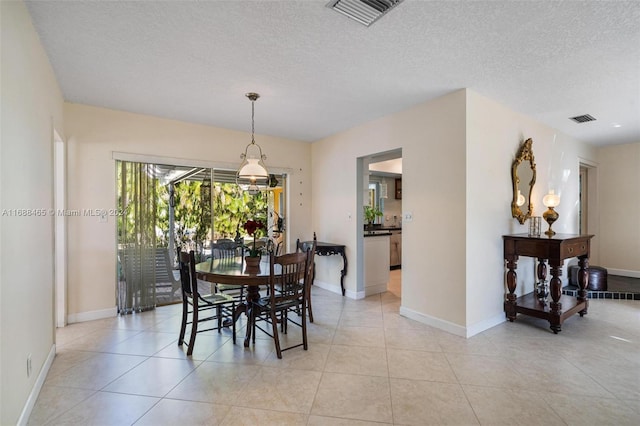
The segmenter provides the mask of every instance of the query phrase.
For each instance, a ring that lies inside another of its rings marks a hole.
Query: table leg
[[[587,314],[588,308],[587,290],[589,277],[588,272],[588,257],[579,257],[579,268],[577,276],[579,289],[578,291],[577,298],[579,302],[585,302],[585,308],[578,313],[582,317]]]
[[[556,334],[561,331],[561,323],[560,319],[562,312],[562,303],[560,302],[561,292],[561,279],[559,278],[562,272],[562,266],[563,262],[562,261],[557,265],[550,263],[551,269],[550,294],[552,298],[550,304],[549,321],[551,330]]]
[[[536,293],[537,297],[540,302],[545,303],[548,295],[546,289],[547,268],[546,263],[546,259],[538,258],[537,273],[538,282],[536,283],[535,288]],[[540,283],[542,283],[542,287],[540,287]]]
[[[342,295],[344,296],[345,294],[344,279],[347,273],[347,268],[348,264],[346,254],[344,250],[345,249],[341,250],[341,254],[343,259],[343,268],[341,271],[341,285]]]
[[[506,258],[507,264],[507,271],[506,278],[508,291],[504,304],[504,308],[508,321],[513,322],[516,318],[516,295],[514,294],[516,287],[517,277],[517,273],[516,273],[518,256],[514,255]]]
[[[251,302],[254,302],[258,300],[260,296],[259,293],[259,286],[248,286],[246,298],[245,312],[247,316],[247,326],[246,333],[244,341],[244,347],[249,347],[250,343],[253,326],[253,317],[252,306]]]

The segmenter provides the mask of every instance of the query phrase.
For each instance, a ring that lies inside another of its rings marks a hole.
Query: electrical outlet
[[[32,355],[30,354],[28,354],[27,359],[27,377],[30,377],[32,369]]]

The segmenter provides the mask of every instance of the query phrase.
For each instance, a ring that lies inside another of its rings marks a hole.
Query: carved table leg
[[[341,285],[342,295],[344,296],[345,294],[344,279],[347,273],[347,264],[348,266],[346,254],[344,248],[343,250],[342,248],[341,253],[343,260],[343,268],[341,271]]]
[[[588,257],[579,257],[579,268],[577,276],[579,289],[577,296],[578,302],[585,302],[585,308],[578,313],[582,317],[587,314],[588,308],[587,289],[589,276],[588,273]]]
[[[517,277],[517,273],[516,273],[518,256],[516,254],[515,256],[506,258],[508,271],[507,270],[506,278],[508,291],[504,304],[504,308],[508,321],[513,322],[516,318],[516,297],[514,293],[516,288]]]
[[[560,302],[561,292],[561,283],[560,276],[562,272],[562,266],[563,262],[561,261],[559,265],[554,265],[550,264],[551,269],[550,294],[552,298],[552,302],[550,304],[549,321],[551,330],[556,334],[561,331],[561,323],[560,319],[562,312],[562,303]]]
[[[547,275],[547,270],[546,259],[538,258],[537,273],[538,282],[535,288],[536,294],[539,301],[543,303],[546,301],[548,295],[545,290],[545,286]],[[542,281],[542,288],[538,287]]]
[[[244,310],[247,316],[247,326],[246,333],[244,341],[244,347],[249,347],[252,331],[254,318],[253,315],[251,302],[257,301],[260,297],[259,292],[259,286],[248,286],[246,298],[246,305],[244,305]],[[237,315],[234,319],[237,320]],[[238,312],[238,309],[235,311]]]

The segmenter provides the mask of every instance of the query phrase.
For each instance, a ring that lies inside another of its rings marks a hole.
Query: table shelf
[[[515,312],[542,319],[550,320],[552,311],[550,306],[551,298],[543,302],[539,301],[534,291],[532,292],[517,298],[515,302]],[[586,300],[580,301],[575,297],[566,295],[562,295],[559,300],[562,306],[562,312],[560,316],[561,321],[586,308]],[[505,306],[505,312],[507,309]]]

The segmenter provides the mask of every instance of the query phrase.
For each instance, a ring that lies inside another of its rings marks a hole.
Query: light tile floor
[[[640,425],[640,301],[591,300],[589,315],[567,319],[559,336],[550,332],[547,322],[520,316],[515,323],[504,323],[467,340],[399,316],[400,296],[400,271],[393,271],[389,292],[356,301],[314,287],[313,292],[315,323],[309,326],[310,350],[295,349],[284,353],[282,361],[276,358],[272,341],[259,333],[256,345],[245,350],[240,341],[234,346],[228,332],[199,334],[192,358],[176,345],[181,306],[164,306],[152,312],[71,325],[57,331],[58,352],[28,424],[163,425],[400,425],[556,425]],[[300,338],[292,326],[288,338]]]

